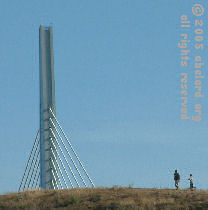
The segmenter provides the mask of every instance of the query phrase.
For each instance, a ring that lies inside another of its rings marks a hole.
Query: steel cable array
[[[77,187],[95,187],[93,182],[76,152],[75,151],[71,143],[62,128],[51,108],[49,108],[51,115],[49,119],[50,127],[50,150],[51,154],[50,163],[51,172],[53,175],[52,184],[54,189],[63,189],[64,187],[67,189]],[[38,131],[27,163],[26,168],[23,175],[19,189],[19,191],[23,191],[31,189],[40,189],[40,146],[39,131]]]

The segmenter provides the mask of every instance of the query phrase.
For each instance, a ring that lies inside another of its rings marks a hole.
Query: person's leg
[[[179,187],[179,180],[175,180],[175,185],[177,190]]]

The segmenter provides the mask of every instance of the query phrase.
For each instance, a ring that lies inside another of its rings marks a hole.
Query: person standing
[[[180,176],[178,172],[176,171],[178,170],[175,170],[174,177],[175,184],[176,190],[179,188]]]
[[[194,187],[193,186],[193,177],[191,173],[190,176],[188,180],[190,181],[190,188],[192,191]]]

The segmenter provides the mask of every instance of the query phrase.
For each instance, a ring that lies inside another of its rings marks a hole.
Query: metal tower
[[[39,59],[40,67],[39,65],[40,73],[39,71],[40,79],[40,184],[41,188],[46,189],[53,189],[52,180],[56,179],[55,178],[51,169],[55,166],[51,165],[52,153],[50,149],[52,145],[50,135],[50,130],[51,124],[49,120],[50,114],[49,108],[51,108],[55,114],[55,92],[54,69],[53,45],[52,26],[46,27],[41,25],[39,29]],[[53,131],[55,134],[55,129],[53,126]]]
[[[39,29],[39,54],[40,96],[40,128],[36,136],[34,144],[27,163],[25,171],[20,184],[19,191],[22,191],[33,188],[50,189],[59,189],[68,188],[80,187],[88,187],[88,183],[94,188],[94,184],[83,165],[80,159],[56,117],[55,96],[54,64],[53,43],[52,26],[46,27],[41,25]]]

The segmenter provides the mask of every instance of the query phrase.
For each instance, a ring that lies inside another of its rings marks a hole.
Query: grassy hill
[[[107,210],[107,209],[111,210],[118,209],[122,210],[127,209],[147,209],[151,210],[158,209],[166,210],[170,209],[174,210],[181,209],[179,210],[186,209],[194,209],[192,210],[208,209],[208,191],[200,190],[196,190],[192,191],[188,190],[182,190],[158,189],[144,189],[124,188],[115,187],[111,188],[82,189],[62,190],[57,190],[45,191],[41,190],[24,192],[25,193],[11,193],[4,195],[0,195],[0,210],[20,209],[31,210],[41,210],[49,209],[47,210],[58,209],[68,209],[72,210],[75,209],[80,210],[84,209]]]

